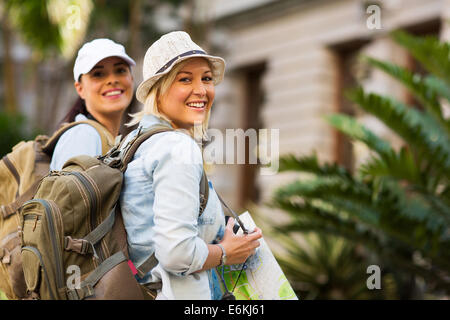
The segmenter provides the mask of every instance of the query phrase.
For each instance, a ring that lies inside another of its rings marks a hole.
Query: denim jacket
[[[203,213],[199,218],[199,187],[203,169],[202,164],[202,156],[200,148],[190,136],[180,131],[173,131],[156,134],[141,144],[128,166],[124,176],[124,181],[120,201],[124,224],[127,232],[130,258],[134,264],[139,265],[154,252],[159,264],[145,275],[139,282],[145,283],[162,281],[163,286],[158,295],[158,299],[199,299],[206,300],[218,298],[215,294],[217,290],[216,281],[211,271],[195,272],[201,269],[209,253],[207,244],[218,242],[223,236],[225,228],[224,215],[220,202],[214,189],[209,181],[209,200]],[[146,128],[158,123],[169,125],[166,121],[147,114],[140,122],[141,127]],[[136,135],[138,128],[125,137],[127,142]]]

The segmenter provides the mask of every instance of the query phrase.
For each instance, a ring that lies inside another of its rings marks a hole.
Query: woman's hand
[[[235,220],[230,217],[227,223],[223,239],[220,243],[224,248],[226,253],[226,265],[239,264],[244,263],[248,257],[255,253],[256,248],[260,246],[258,239],[262,238],[262,233],[261,229],[257,228],[251,233],[247,234],[238,235],[234,234],[233,229],[235,224]]]

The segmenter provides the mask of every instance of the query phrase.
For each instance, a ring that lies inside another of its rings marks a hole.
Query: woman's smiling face
[[[213,103],[215,94],[215,87],[213,81],[211,68],[207,61],[203,58],[192,58],[187,61],[177,73],[173,82],[169,88],[158,100],[159,111],[169,118],[174,126],[177,128],[189,129],[198,124],[202,124]]]
[[[82,75],[81,80],[75,83],[76,90],[81,98],[85,100],[88,111],[92,111],[106,115],[113,113],[121,113],[127,108],[131,101],[133,93],[133,80],[129,65],[123,59],[116,57],[108,57],[99,62],[87,73]]]

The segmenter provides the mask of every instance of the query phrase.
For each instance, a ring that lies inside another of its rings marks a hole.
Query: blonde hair
[[[144,106],[142,110],[129,116],[133,119],[125,125],[132,126],[139,123],[145,115],[151,114],[172,124],[172,120],[159,111],[158,101],[159,97],[164,95],[173,83],[178,73],[189,60],[189,59],[179,63],[168,73],[159,79],[151,88],[145,100]],[[210,116],[211,107],[207,112],[207,113],[201,126],[195,125],[190,129],[186,130],[192,137],[204,140],[208,140],[207,132]],[[210,66],[212,70],[212,65],[206,60]]]

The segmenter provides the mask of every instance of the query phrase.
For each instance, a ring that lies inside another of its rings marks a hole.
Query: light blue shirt
[[[65,162],[71,158],[80,155],[98,156],[102,154],[102,144],[100,135],[94,127],[88,124],[80,124],[71,128],[62,134],[55,147],[50,165],[50,170],[61,170]],[[78,114],[75,118],[75,121],[82,121],[87,120],[87,117],[82,114]]]
[[[124,176],[124,182],[121,195],[121,206],[124,223],[127,232],[130,258],[136,266],[145,261],[153,252],[160,263],[139,282],[143,283],[163,281],[162,291],[158,293],[158,298],[177,299],[212,299],[217,290],[211,271],[195,272],[201,269],[209,253],[207,245],[222,240],[225,228],[224,214],[219,199],[210,182],[209,185],[209,200],[203,213],[199,218],[199,187],[203,171],[201,149],[190,136],[180,131],[173,131],[156,134],[141,144],[128,166]],[[168,124],[167,122],[152,115],[145,115],[139,125],[146,128],[159,123]],[[125,141],[132,139],[137,133],[137,128],[127,136]]]

